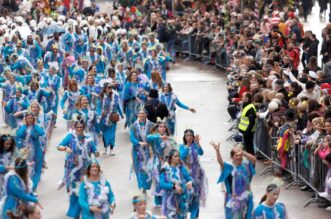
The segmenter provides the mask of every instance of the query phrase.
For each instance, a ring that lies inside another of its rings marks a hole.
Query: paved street
[[[196,114],[180,109],[177,110],[178,119],[177,134],[178,143],[181,143],[182,135],[183,131],[187,128],[191,128],[202,136],[202,143],[205,153],[201,160],[201,162],[207,173],[209,181],[209,194],[206,208],[202,209],[200,218],[223,218],[224,214],[223,209],[223,191],[221,186],[215,184],[219,175],[219,169],[214,156],[214,150],[207,144],[211,140],[223,142],[221,150],[226,160],[229,160],[229,152],[232,144],[224,141],[229,134],[227,130],[231,125],[227,123],[228,117],[226,110],[226,93],[224,76],[221,72],[213,70],[215,68],[192,62],[180,62],[170,70],[168,76],[173,85],[175,92],[181,100],[188,105],[197,109]],[[101,156],[101,166],[106,177],[109,179],[116,198],[117,208],[113,218],[120,219],[128,218],[132,210],[131,199],[133,195],[139,193],[134,176],[130,180],[131,158],[130,152],[131,146],[128,139],[128,130],[124,130],[124,125],[121,121],[118,126],[116,145],[116,156],[112,157],[104,155]],[[46,159],[49,168],[43,173],[38,193],[44,207],[43,214],[43,218],[50,219],[64,219],[68,204],[67,195],[64,190],[57,191],[57,184],[63,173],[64,153],[58,152],[55,147],[66,132],[65,123],[60,114],[57,127],[54,131],[48,150]],[[285,203],[290,213],[291,218],[304,218],[311,219],[315,218],[324,219],[330,218],[331,214],[313,205],[303,209],[303,205],[310,197],[311,193],[303,193],[293,186],[290,190],[281,192],[280,200]],[[256,203],[264,193],[265,186],[274,180],[270,175],[262,176],[257,175],[252,182],[252,187]],[[150,194],[148,198],[150,208],[152,208],[152,199]],[[259,164],[257,170],[262,170]]]

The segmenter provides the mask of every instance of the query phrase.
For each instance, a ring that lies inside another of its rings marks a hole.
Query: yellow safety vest
[[[241,114],[240,122],[238,128],[242,131],[246,131],[249,125],[249,119],[246,115],[247,111],[248,112],[252,107],[256,113],[256,109],[254,105],[255,104],[250,104],[246,106],[243,110]],[[253,132],[255,129],[255,125],[252,130]]]

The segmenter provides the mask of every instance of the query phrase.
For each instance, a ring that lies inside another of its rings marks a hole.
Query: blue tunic
[[[6,187],[5,185],[6,193],[4,205],[2,210],[1,208],[3,219],[10,219],[6,216],[6,212],[9,211],[16,212],[16,209],[17,211],[19,205],[19,201],[28,202],[34,202],[34,203],[38,202],[38,199],[29,192],[25,185],[23,181],[16,173],[10,172],[9,171],[7,178],[8,176]]]
[[[255,209],[252,216],[252,219],[285,219],[287,218],[287,214],[286,209],[284,204],[282,203],[277,202],[274,206],[268,206],[263,203],[258,205]]]
[[[83,182],[81,183],[79,191],[79,204],[82,210],[82,219],[96,219],[94,218],[103,219],[108,219],[110,216],[111,210],[109,206],[115,203],[115,199],[109,182],[104,179],[100,179],[99,181],[90,181],[85,177]],[[97,217],[89,209],[92,205],[101,208],[103,213]],[[93,198],[90,196],[94,196]]]

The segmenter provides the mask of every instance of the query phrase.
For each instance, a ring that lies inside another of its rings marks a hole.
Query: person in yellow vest
[[[251,93],[247,92],[246,91],[243,95],[242,101],[243,101],[242,109],[239,126],[238,125],[239,131],[243,134],[243,138],[244,150],[253,155],[255,155],[254,148],[253,140],[254,140],[255,125],[256,115],[256,109],[253,103],[253,97]]]

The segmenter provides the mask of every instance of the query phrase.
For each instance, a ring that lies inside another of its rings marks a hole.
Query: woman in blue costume
[[[61,39],[62,47],[60,48],[64,48],[64,51],[67,52],[71,52],[73,51],[74,43],[74,36],[73,29],[72,27],[68,27],[67,31],[64,34]]]
[[[128,77],[128,79],[124,86],[123,100],[124,102],[124,109],[126,116],[126,126],[130,127],[137,119],[137,117],[138,111],[140,107],[146,100],[146,91],[143,85],[138,82],[137,72],[132,72]]]
[[[60,76],[58,76],[59,67],[57,63],[52,62],[48,64],[50,65],[48,75],[44,77],[43,83],[43,87],[46,87],[51,91],[52,95],[47,97],[47,108],[43,110],[47,113],[51,111],[53,111],[54,114],[57,115],[57,111],[59,102],[59,91],[61,84],[61,80]]]
[[[104,74],[106,67],[106,61],[107,61],[105,56],[103,54],[103,48],[100,46],[98,46],[97,49],[97,58],[95,66],[96,64],[96,72],[99,74]]]
[[[148,171],[148,162],[151,157],[151,149],[147,142],[147,137],[150,133],[154,125],[154,124],[147,119],[147,113],[144,108],[140,108],[138,116],[138,120],[133,123],[130,129],[130,140],[133,146],[132,153],[133,165],[137,180],[138,188],[144,191],[145,194],[147,189],[148,191],[151,187],[152,180],[150,171]]]
[[[118,63],[116,66],[116,81],[119,83],[118,90],[122,97],[123,97],[124,84],[125,84],[127,76],[126,71],[125,71],[123,63]]]
[[[80,116],[84,121],[86,123],[87,129],[86,131],[91,134],[96,138],[97,138],[97,135],[100,131],[99,125],[97,119],[97,113],[89,107],[89,103],[87,97],[85,96],[79,96],[77,100],[75,105],[75,109],[73,113],[72,114],[72,118],[70,118],[74,120],[78,117],[76,116]]]
[[[151,78],[149,82],[149,89],[155,89],[160,91],[164,85],[164,82],[161,77],[158,71],[157,70],[153,70],[151,74]]]
[[[94,137],[92,135],[84,133],[85,128],[86,126],[84,121],[82,118],[78,117],[74,125],[74,130],[68,133],[56,148],[60,151],[63,151],[67,153],[65,159],[64,172],[64,176],[61,184],[59,188],[65,185],[66,186],[66,190],[70,195],[70,199],[69,208],[67,212],[67,217],[77,218],[81,215],[81,210],[78,202],[78,198],[79,184],[91,160],[92,153],[95,156],[99,156],[99,152],[97,152],[97,148]]]
[[[104,148],[105,148],[104,154],[108,154],[107,153],[108,148],[110,148],[110,155],[115,155],[113,151],[115,144],[117,121],[113,121],[111,120],[111,116],[115,114],[119,114],[123,119],[123,115],[120,104],[120,98],[119,94],[115,91],[110,83],[105,83],[102,91],[100,95],[101,101],[101,115],[100,128],[102,132],[102,136],[104,144]]]
[[[87,97],[89,101],[90,105],[92,109],[97,109],[98,105],[100,108],[100,104],[99,95],[101,91],[101,90],[100,86],[95,83],[95,79],[94,75],[90,74],[88,74],[86,80],[86,84],[81,87],[80,91],[81,95],[83,95]]]
[[[45,100],[49,97],[53,95],[53,93],[52,91],[48,91],[40,87],[39,83],[36,81],[32,81],[30,84],[30,88],[22,91],[30,101],[32,101],[36,100],[45,110],[47,107],[46,101],[43,100]]]
[[[162,204],[162,196],[163,194],[160,187],[160,171],[168,156],[169,152],[173,149],[177,149],[177,145],[175,141],[170,136],[169,130],[166,125],[165,121],[163,121],[158,118],[158,120],[156,124],[153,128],[151,132],[152,134],[147,135],[147,142],[152,145],[153,156],[150,160],[148,164],[148,171],[152,174],[152,178],[155,185],[154,199],[154,203],[158,206]]]
[[[38,203],[38,198],[32,194],[31,188],[31,182],[29,178],[28,171],[28,165],[26,160],[19,157],[15,160],[14,169],[6,174],[3,187],[3,197],[1,198],[0,205],[1,212],[0,213],[0,218],[7,219],[11,219],[7,217],[7,212],[9,211],[13,213],[18,213],[19,209],[19,206],[30,204],[38,205],[41,209],[43,207]]]
[[[139,195],[141,196],[134,196],[132,202],[132,203],[134,207],[134,211],[130,217],[129,219],[166,219],[166,217],[157,217],[153,215],[150,211],[147,211],[147,203],[146,198],[147,197]]]
[[[41,177],[43,161],[43,152],[45,148],[44,142],[39,140],[46,134],[44,130],[41,126],[37,125],[37,121],[33,113],[29,112],[26,115],[24,119],[23,124],[16,132],[17,140],[17,144],[18,148],[27,150],[27,160],[33,164],[31,173],[31,177],[33,184],[32,188],[34,192],[36,190]]]
[[[151,78],[151,75],[152,71],[156,71],[154,70],[161,72],[162,68],[161,69],[161,64],[157,56],[156,50],[154,49],[152,49],[150,50],[151,56],[146,59],[145,58],[144,67],[144,73],[149,77],[147,78]]]
[[[22,94],[22,89],[21,87],[17,87],[16,90],[16,95],[6,103],[4,108],[8,116],[8,125],[13,129],[20,125],[23,118],[24,117],[16,117],[13,115],[17,112],[27,109],[30,103],[28,99],[25,95]]]
[[[118,54],[117,58],[119,62],[125,62],[127,65],[132,66],[133,64],[133,58],[134,52],[128,45],[127,41],[125,40],[121,42],[121,49]]]
[[[109,219],[110,215],[114,213],[115,205],[115,198],[111,188],[110,184],[101,173],[101,169],[99,163],[93,158],[91,162],[87,168],[86,173],[80,186],[79,193],[79,204],[82,210],[82,219]]]
[[[77,100],[80,95],[77,82],[74,80],[70,80],[69,83],[68,88],[70,88],[66,91],[65,91],[63,96],[60,102],[60,105],[63,112],[63,117],[66,121],[67,119],[67,129],[68,131],[71,127],[71,123],[72,113],[74,112],[75,108],[75,104]],[[68,104],[65,103],[68,101]]]
[[[8,171],[13,170],[13,168],[16,156],[18,155],[16,149],[16,145],[14,139],[11,135],[5,134],[4,134],[0,136],[0,198],[2,197],[1,193],[1,189],[4,181],[4,176]]]
[[[194,130],[188,129],[184,131],[183,144],[179,146],[180,157],[187,169],[194,182],[193,189],[194,187],[194,191],[192,199],[189,205],[189,212],[191,213],[190,218],[195,219],[199,217],[199,211],[200,203],[203,207],[206,200],[207,186],[207,182],[205,172],[202,168],[199,160],[199,156],[202,156],[204,152],[200,144],[200,135],[194,135]]]
[[[52,46],[52,51],[47,51],[44,57],[44,66],[47,70],[49,68],[49,64],[47,63],[52,62],[57,62],[61,67],[63,59],[60,53],[58,53],[58,45],[54,44]]]
[[[5,78],[2,84],[2,82],[0,83],[0,87],[3,91],[2,106],[2,111],[4,116],[4,120],[7,125],[9,125],[9,121],[10,115],[5,111],[4,107],[9,100],[15,96],[16,92],[16,88],[17,84],[15,83],[15,79],[14,75],[11,74],[9,69],[7,69],[6,71],[5,69],[4,75],[6,76],[6,80]]]
[[[175,149],[170,151],[168,159],[166,164],[162,167],[160,177],[160,186],[163,192],[162,201],[162,215],[168,216],[166,218],[181,219],[186,219],[187,217],[188,207],[193,195],[193,180],[189,174],[185,166],[181,164],[179,152]]]
[[[252,214],[253,206],[253,197],[250,184],[253,177],[255,173],[255,167],[256,157],[244,151],[239,148],[234,147],[231,152],[232,163],[228,163],[223,161],[220,151],[220,143],[217,144],[213,142],[209,142],[214,148],[216,152],[217,159],[222,171],[218,181],[218,183],[224,182],[226,187],[225,200],[225,211],[226,219],[250,219]],[[247,160],[243,160],[244,156]]]
[[[277,202],[280,192],[280,188],[275,184],[269,184],[266,189],[266,193],[262,198],[259,205],[255,208],[254,213],[253,211],[252,219],[287,219],[288,217],[287,211],[285,206],[283,203]]]
[[[197,112],[196,111],[194,108],[190,108],[179,101],[178,97],[173,93],[173,91],[172,87],[170,83],[166,83],[163,87],[162,92],[160,95],[160,101],[164,103],[167,107],[169,112],[169,115],[167,119],[167,125],[172,135],[174,135],[175,131],[176,116],[175,113],[176,109],[176,105],[184,109],[189,110],[193,113]]]

